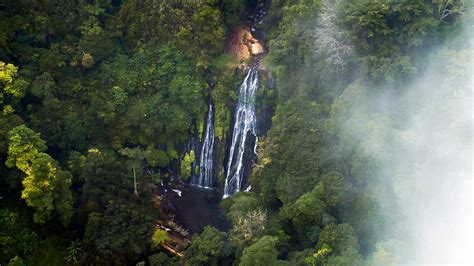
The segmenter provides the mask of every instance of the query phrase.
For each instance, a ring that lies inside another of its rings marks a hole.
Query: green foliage
[[[232,204],[227,214],[227,215],[234,223],[240,217],[244,217],[246,213],[257,210],[259,209],[259,205],[258,200],[257,198],[250,194],[244,193],[240,193],[235,195],[234,194]]]
[[[40,240],[37,234],[31,230],[25,215],[5,209],[0,209],[0,224],[3,224],[0,228],[0,262],[6,262],[15,263],[18,261],[22,261],[20,257],[28,256],[35,253],[38,249],[40,244]]]
[[[5,139],[9,138],[8,137],[8,132],[15,127],[20,125],[24,122],[23,121],[21,117],[12,113],[4,114],[6,113],[0,113],[0,124],[1,122],[2,126],[0,129],[0,138]],[[2,141],[1,143],[0,141],[0,151],[2,154],[6,152],[7,148],[7,143],[6,141]]]
[[[115,80],[113,87],[125,88],[117,97],[117,89],[106,93],[114,93],[111,96],[121,100],[115,103],[107,101],[106,98],[98,98],[97,109],[93,112],[100,112],[103,123],[111,128],[110,135],[114,134],[115,142],[120,145],[127,141],[135,144],[148,145],[157,141],[173,145],[185,140],[192,125],[192,120],[200,117],[204,104],[202,93],[204,86],[194,69],[186,63],[186,59],[169,45],[163,44],[158,46],[152,43],[138,51],[130,58],[122,54],[117,55],[113,61],[103,66],[103,71],[106,77]],[[131,132],[130,127],[141,130]],[[123,117],[115,116],[117,110]],[[107,94],[102,97],[111,97]],[[117,130],[122,133],[117,135]]]
[[[346,203],[348,201],[352,186],[343,175],[335,171],[331,171],[321,176],[320,178],[322,186],[322,199],[328,206],[333,207],[342,204]]]
[[[54,209],[60,214],[64,226],[68,224],[73,213],[72,202],[73,201],[70,189],[72,179],[72,175],[68,172],[60,169],[58,162],[42,151],[46,149],[44,142],[37,133],[23,125],[12,129],[9,133],[9,144],[7,166],[11,167],[15,166],[27,175],[22,181],[23,187],[21,197],[26,200],[27,205],[35,209],[34,220],[39,223],[44,223],[51,218]]]
[[[324,259],[332,250],[328,245],[324,244],[319,250],[310,257],[306,259],[306,262],[311,265],[317,265],[322,263]]]
[[[128,194],[127,190],[132,187],[131,180],[128,174],[129,170],[126,165],[119,161],[116,154],[110,151],[100,151],[97,149],[90,149],[86,157],[85,166],[81,171],[81,175],[85,182],[84,185],[84,198],[89,205],[99,207],[99,206],[104,207],[109,201],[114,200],[117,194],[119,195]]]
[[[320,235],[320,237],[316,246],[317,252],[313,254],[314,255],[306,260],[312,265],[316,265],[319,263],[330,265],[363,265],[363,261],[362,257],[358,252],[358,247],[357,238],[353,229],[349,224],[341,224],[337,225],[333,224],[328,224],[323,230]]]
[[[353,229],[349,224],[330,224],[325,226],[323,230],[320,235],[320,237],[316,246],[318,250],[324,247],[330,248],[332,253],[339,254],[345,250],[353,248],[353,249],[358,250],[357,238]]]
[[[278,31],[271,36],[269,46],[270,53],[267,60],[274,66],[274,72],[280,74],[297,71],[300,65],[305,61],[313,46],[310,32],[313,28],[314,21],[312,20],[317,9],[320,1],[302,1],[297,4],[289,4],[283,7],[282,12],[282,17],[278,25]]]
[[[410,75],[416,73],[416,68],[413,64],[412,58],[405,54],[409,51],[421,46],[427,37],[439,23],[433,7],[432,1],[425,0],[416,2],[404,1],[385,1],[381,3],[366,1],[349,5],[345,3],[344,8],[343,20],[348,29],[353,44],[355,44],[361,56],[359,60],[364,63],[367,68],[367,73],[370,73],[375,79],[383,78],[387,81],[393,81],[398,77]]]
[[[17,256],[13,257],[8,263],[7,266],[25,266],[26,264],[22,258]]]
[[[98,250],[102,252],[113,252],[118,253],[126,251],[133,255],[142,253],[145,249],[151,238],[152,229],[155,216],[151,211],[151,207],[146,204],[142,204],[138,201],[134,201],[132,197],[120,199],[108,203],[102,217],[95,241],[95,245]]]
[[[164,253],[159,253],[148,257],[148,259],[150,266],[166,266],[171,265],[171,266],[175,265],[179,265],[178,260],[176,257],[171,258],[169,257]]]
[[[316,177],[319,171],[320,163],[325,161],[321,143],[322,139],[321,133],[322,121],[317,118],[321,113],[319,105],[297,102],[292,102],[278,107],[273,121],[277,121],[269,134],[269,143],[265,144],[272,148],[267,156],[271,158],[271,163],[267,160],[262,160],[262,164],[268,164],[258,171],[259,176],[254,178],[257,191],[262,193],[265,200],[270,201],[274,198],[278,198],[281,202],[286,203],[294,202],[301,195],[311,190],[316,182]],[[304,109],[301,104],[305,104]]]
[[[73,241],[72,240],[69,246],[67,248],[68,254],[65,258],[66,261],[70,263],[77,264],[78,264],[80,258],[82,254],[82,243],[77,239]]]
[[[214,124],[216,137],[221,140],[225,137],[229,129],[230,125],[231,117],[231,113],[228,107],[228,102],[236,99],[234,90],[238,85],[238,81],[234,81],[236,75],[233,75],[233,71],[223,71],[220,78],[216,84],[212,89],[212,97],[215,109],[214,116]]]
[[[91,247],[93,246],[97,237],[100,227],[102,220],[102,215],[96,212],[92,212],[88,215],[88,219],[85,227],[84,238],[83,236],[84,244],[85,244]]]
[[[387,0],[379,2],[369,1],[305,1],[293,2],[275,1],[266,25],[270,31],[269,54],[266,61],[278,81],[277,88],[279,98],[276,107],[276,113],[272,120],[272,128],[259,147],[259,160],[250,178],[250,182],[259,202],[271,211],[269,219],[276,228],[281,228],[302,249],[322,240],[328,232],[330,224],[348,222],[351,228],[346,233],[358,241],[364,254],[376,244],[374,231],[381,231],[385,221],[380,215],[379,197],[381,192],[389,193],[378,181],[382,178],[376,174],[382,161],[388,161],[393,148],[386,144],[392,142],[395,134],[391,127],[397,122],[390,112],[382,112],[380,105],[371,102],[374,97],[386,97],[392,87],[403,91],[403,79],[412,76],[426,64],[426,51],[440,40],[439,31],[447,26],[439,23],[440,7],[428,0],[416,2]],[[364,263],[357,246],[351,245],[342,249],[327,244],[325,249],[321,244],[310,261],[314,264],[345,265],[356,265]],[[347,49],[348,53],[338,58],[341,69],[331,65],[330,56],[335,56],[328,49]],[[336,242],[346,242],[338,236]]]
[[[225,260],[225,258],[231,254],[231,250],[229,245],[227,241],[227,234],[219,231],[213,227],[207,226],[201,234],[193,237],[192,241],[184,256],[185,265],[221,265]]]
[[[158,166],[163,168],[167,166],[169,163],[169,159],[167,154],[163,150],[155,149],[153,145],[149,145],[146,150],[145,153],[145,157],[150,166],[154,167]]]
[[[224,71],[232,71],[237,67],[239,63],[238,59],[235,55],[226,53],[224,53],[215,58],[212,63],[212,67],[218,69],[224,69]]]
[[[180,174],[181,179],[186,180],[191,176],[192,170],[192,163],[193,163],[195,159],[195,155],[193,150],[192,149],[189,153],[185,153],[181,162],[180,171],[181,169],[181,176]]]
[[[144,159],[145,158],[145,154],[143,150],[139,148],[124,148],[119,151],[121,154],[128,157],[135,162],[138,162]]]
[[[238,25],[240,22],[239,17],[242,13],[244,10],[245,6],[244,1],[234,0],[226,0],[222,1],[215,1],[219,3],[219,9],[223,12],[222,16],[224,17],[225,23],[227,27],[232,28],[232,26]]]
[[[0,4],[0,179],[5,203],[19,207],[0,210],[0,264],[64,265],[68,243],[84,231],[84,264],[142,264],[152,235],[157,212],[152,203],[153,186],[161,181],[159,175],[144,176],[141,165],[144,159],[150,167],[179,173],[183,179],[189,178],[195,150],[185,154],[178,166],[179,153],[197,129],[202,130],[209,95],[215,107],[215,129],[217,140],[216,165],[224,165],[226,140],[231,124],[231,109],[237,99],[236,89],[243,77],[235,56],[224,53],[224,41],[247,14],[247,9],[263,5],[262,1],[157,1],[153,0],[41,1],[16,0]],[[469,58],[473,56],[469,44],[452,41],[438,52],[434,59],[430,52],[444,40],[458,40],[461,30],[469,31],[472,27],[472,5],[468,0],[416,1],[290,1],[274,0],[266,18],[258,27],[268,32],[268,54],[260,65],[264,73],[277,81],[270,91],[265,83],[258,91],[258,102],[276,108],[268,136],[259,136],[258,161],[250,178],[253,193],[241,193],[220,203],[232,223],[228,234],[209,227],[194,238],[185,255],[184,263],[190,265],[279,265],[278,253],[292,265],[386,265],[400,263],[403,243],[380,240],[378,234],[391,219],[381,215],[380,196],[390,204],[392,189],[387,184],[398,178],[379,174],[378,169],[400,149],[392,144],[400,140],[402,117],[373,102],[374,97],[387,97],[410,90],[406,82],[432,64],[445,83],[470,80]],[[178,259],[160,253],[148,257],[149,265],[179,265]],[[28,221],[31,216],[48,240],[41,244]],[[70,231],[56,223],[59,217],[65,226],[75,213]],[[140,197],[133,196],[133,190],[139,186]],[[52,234],[61,235],[61,240],[52,239]],[[22,197],[27,206],[18,203]],[[222,166],[217,175],[223,177]],[[130,167],[135,175],[130,179]]]
[[[265,212],[257,210],[255,211],[249,211],[242,215],[236,218],[233,222],[233,226],[229,233],[231,243],[236,247],[239,254],[242,249],[251,244],[255,242],[263,235],[267,221],[267,216]]]
[[[72,175],[68,172],[60,169],[56,161],[46,154],[42,153],[32,162],[26,177],[22,182],[24,188],[21,197],[26,200],[27,205],[35,209],[34,220],[39,223],[45,223],[52,215],[52,211],[55,210],[60,214],[64,226],[68,224],[73,214],[73,210],[72,206],[73,202],[72,195],[70,189],[72,179]]]
[[[61,239],[53,236],[42,241],[39,249],[37,253],[33,256],[29,256],[27,262],[28,265],[32,264],[33,265],[45,265],[60,266],[65,264],[64,257],[67,256],[66,248],[68,243],[64,243]]]
[[[135,197],[131,191],[132,187],[132,181],[128,175],[129,172],[125,165],[117,156],[114,152],[108,151],[100,151],[96,149],[91,149],[86,158],[85,166],[81,174],[85,180],[84,189],[85,208],[89,211],[93,211],[89,214],[84,236],[84,243],[89,246],[94,248],[100,252],[116,252],[118,253],[126,251],[132,256],[143,252],[148,244],[152,233],[152,227],[156,214],[153,210],[150,200],[145,192],[140,198]]]
[[[0,102],[3,106],[3,113],[6,114],[12,113],[14,111],[11,104],[15,104],[14,100],[17,100],[23,97],[26,87],[28,86],[28,82],[22,79],[17,79],[18,72],[18,68],[11,64],[6,64],[2,61],[0,61]]]
[[[304,194],[295,202],[291,204],[285,205],[281,212],[286,218],[290,220],[296,229],[300,236],[300,240],[310,241],[314,241],[312,234],[308,234],[308,232],[316,230],[323,225],[323,218],[325,218],[325,212],[327,207],[320,197],[322,188],[319,184],[310,192]]]
[[[270,236],[264,236],[254,244],[244,249],[241,257],[239,265],[244,266],[259,265],[257,266],[272,265],[286,265],[282,262],[277,260],[278,252],[275,247],[278,242],[278,238]]]
[[[168,241],[168,235],[166,231],[165,230],[157,229],[153,234],[151,240],[151,247],[154,249],[158,249],[167,239]]]
[[[13,128],[9,133],[8,157],[6,163],[7,167],[15,167],[24,172],[28,172],[33,160],[35,160],[38,155],[46,150],[45,142],[41,139],[40,134],[35,132],[27,127],[23,125]]]

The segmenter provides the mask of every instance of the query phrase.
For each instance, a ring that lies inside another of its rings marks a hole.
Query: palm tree
[[[65,258],[68,262],[72,262],[73,264],[77,264],[81,255],[82,251],[82,247],[81,249],[82,243],[77,239],[75,240],[71,241],[70,245],[67,248],[68,254]]]

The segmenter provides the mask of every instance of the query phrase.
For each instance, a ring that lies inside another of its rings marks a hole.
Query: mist
[[[472,162],[472,80],[447,72],[443,74],[430,68],[418,81],[414,82],[413,87],[401,101],[407,103],[404,107],[408,115],[406,129],[401,132],[400,145],[405,148],[393,158],[393,164],[399,168],[400,175],[394,185],[395,194],[400,208],[406,218],[400,222],[408,227],[406,239],[414,254],[410,254],[417,263],[468,263],[473,261],[472,252],[473,199]],[[472,62],[468,73],[462,73],[472,77],[473,73]]]
[[[386,227],[381,231],[374,232],[380,240],[380,244],[371,256],[381,255],[391,241],[396,241],[397,245],[390,250],[397,263],[422,264],[444,263],[455,264],[472,264],[474,261],[472,253],[473,243],[473,216],[472,143],[473,115],[472,100],[474,68],[472,60],[473,52],[473,32],[466,29],[463,34],[443,45],[433,48],[413,78],[402,83],[403,88],[384,83],[368,88],[362,77],[348,86],[333,106],[333,116],[338,117],[341,139],[357,146],[359,151],[376,162],[369,186],[373,186],[377,193],[382,215],[386,221]]]

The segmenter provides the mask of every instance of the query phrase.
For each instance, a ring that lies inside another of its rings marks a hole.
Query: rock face
[[[245,44],[249,49],[251,54],[254,55],[259,55],[265,53],[265,51],[264,47],[260,41],[254,37],[250,31],[246,31],[245,38],[244,40]]]
[[[263,47],[259,42],[254,42],[256,43],[251,43],[250,48],[251,46],[251,53],[252,55],[256,55],[263,54],[265,51]]]
[[[234,54],[238,56],[241,62],[248,60],[252,56],[260,55],[266,52],[264,42],[255,38],[252,34],[248,27],[242,26],[234,30],[233,34],[226,40],[226,52]]]

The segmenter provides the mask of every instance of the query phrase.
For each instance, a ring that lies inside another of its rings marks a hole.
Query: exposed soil
[[[265,41],[255,38],[251,31],[251,27],[242,25],[233,30],[232,34],[226,39],[225,44],[225,51],[232,54],[236,55],[239,59],[241,63],[249,62],[252,58],[252,56],[257,57],[255,58],[262,57],[266,52]]]

